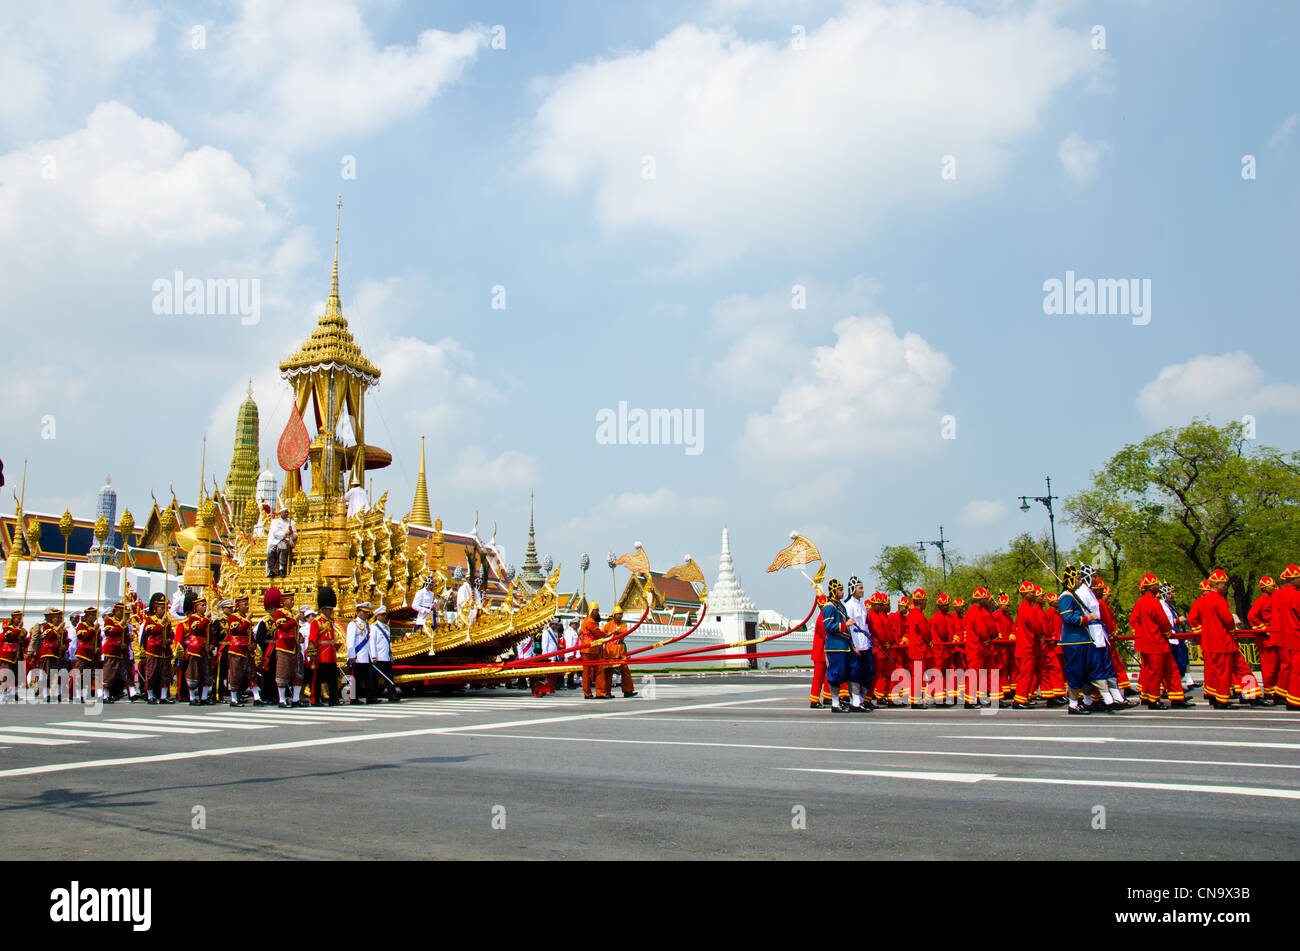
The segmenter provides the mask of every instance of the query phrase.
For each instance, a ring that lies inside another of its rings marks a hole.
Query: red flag
[[[310,444],[310,437],[303,420],[294,403],[290,409],[289,419],[283,432],[280,437],[277,448],[278,466],[287,472],[297,470],[307,461]]]

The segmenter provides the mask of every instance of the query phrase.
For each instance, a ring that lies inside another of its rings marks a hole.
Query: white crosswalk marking
[[[0,735],[0,742],[11,743],[17,745],[32,745],[51,746],[76,744],[83,741],[72,739],[63,739],[13,735]]]
[[[64,737],[93,738],[105,738],[106,734],[102,731],[71,728],[37,727],[9,727],[13,732],[21,734],[35,734]],[[138,733],[120,733],[108,734],[114,739],[134,739],[151,738],[157,735],[144,732]]]
[[[117,718],[111,721],[96,721],[92,722],[72,721],[57,722],[51,725],[101,730],[140,730],[142,725],[148,725],[153,732],[173,734],[198,734],[216,731],[204,728],[159,725],[157,719],[139,718]]]
[[[213,718],[196,715],[190,716],[181,716],[170,716],[163,718],[169,723],[173,722],[183,726],[213,726]],[[248,730],[256,730],[273,728],[274,724],[266,724],[231,722],[222,722],[219,726],[223,729]]]

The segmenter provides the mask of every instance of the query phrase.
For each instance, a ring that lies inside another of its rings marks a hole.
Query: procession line
[[[596,713],[567,715],[490,723],[338,737],[325,737],[252,746],[231,747],[53,764],[0,770],[0,779],[95,768],[166,762],[262,752],[269,752],[381,740],[388,740],[577,721],[633,716],[646,711],[620,710]],[[665,710],[686,710],[770,702],[776,698],[757,698],[681,706]],[[81,741],[28,738],[0,735],[0,742],[33,743],[41,745],[63,745]]]
[[[1300,764],[1262,763],[1145,757],[1101,756],[1025,753],[992,753],[956,751],[858,748],[846,748],[768,744],[753,744],[704,741],[650,740],[490,733],[486,734],[462,732],[459,736],[490,739],[514,739],[561,742],[664,746],[703,747],[710,748],[846,754],[942,756],[949,757],[1058,760],[1070,762],[1085,761],[1228,767],[1239,768],[1300,769]]]
[[[1300,800],[1300,790],[1293,790],[1261,787],[1229,786],[1204,784],[1166,783],[1134,781],[1023,777],[1004,777],[994,774],[928,773],[918,772],[777,767],[786,771],[792,771],[889,778],[931,780],[974,783],[983,782],[1100,787],[1189,792],[1293,800]]]

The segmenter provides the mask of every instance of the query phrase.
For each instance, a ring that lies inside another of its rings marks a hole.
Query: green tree
[[[871,567],[883,590],[892,593],[909,593],[925,573],[925,566],[919,553],[910,546],[884,545],[881,549],[876,561]]]
[[[1240,618],[1246,615],[1259,577],[1292,560],[1300,519],[1300,454],[1252,444],[1239,422],[1219,427],[1199,418],[1186,426],[1167,429],[1121,449],[1093,479],[1092,487],[1066,500],[1067,518],[1083,532],[1085,544],[1096,543],[1110,553],[1117,580],[1122,565],[1130,576],[1150,570],[1176,581],[1184,603],[1195,598],[1197,583],[1217,567],[1229,573],[1234,604]]]

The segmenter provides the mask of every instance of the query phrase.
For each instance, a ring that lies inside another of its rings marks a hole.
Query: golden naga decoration
[[[774,558],[773,563],[765,570],[770,573],[789,567],[802,565],[822,560],[820,553],[814,543],[804,536],[796,532],[790,532],[791,544],[782,549]]]
[[[679,579],[687,582],[697,587],[698,594],[701,600],[704,600],[707,594],[707,582],[702,571],[688,554],[685,563],[679,566],[674,567],[663,573],[663,577],[667,579]]]

